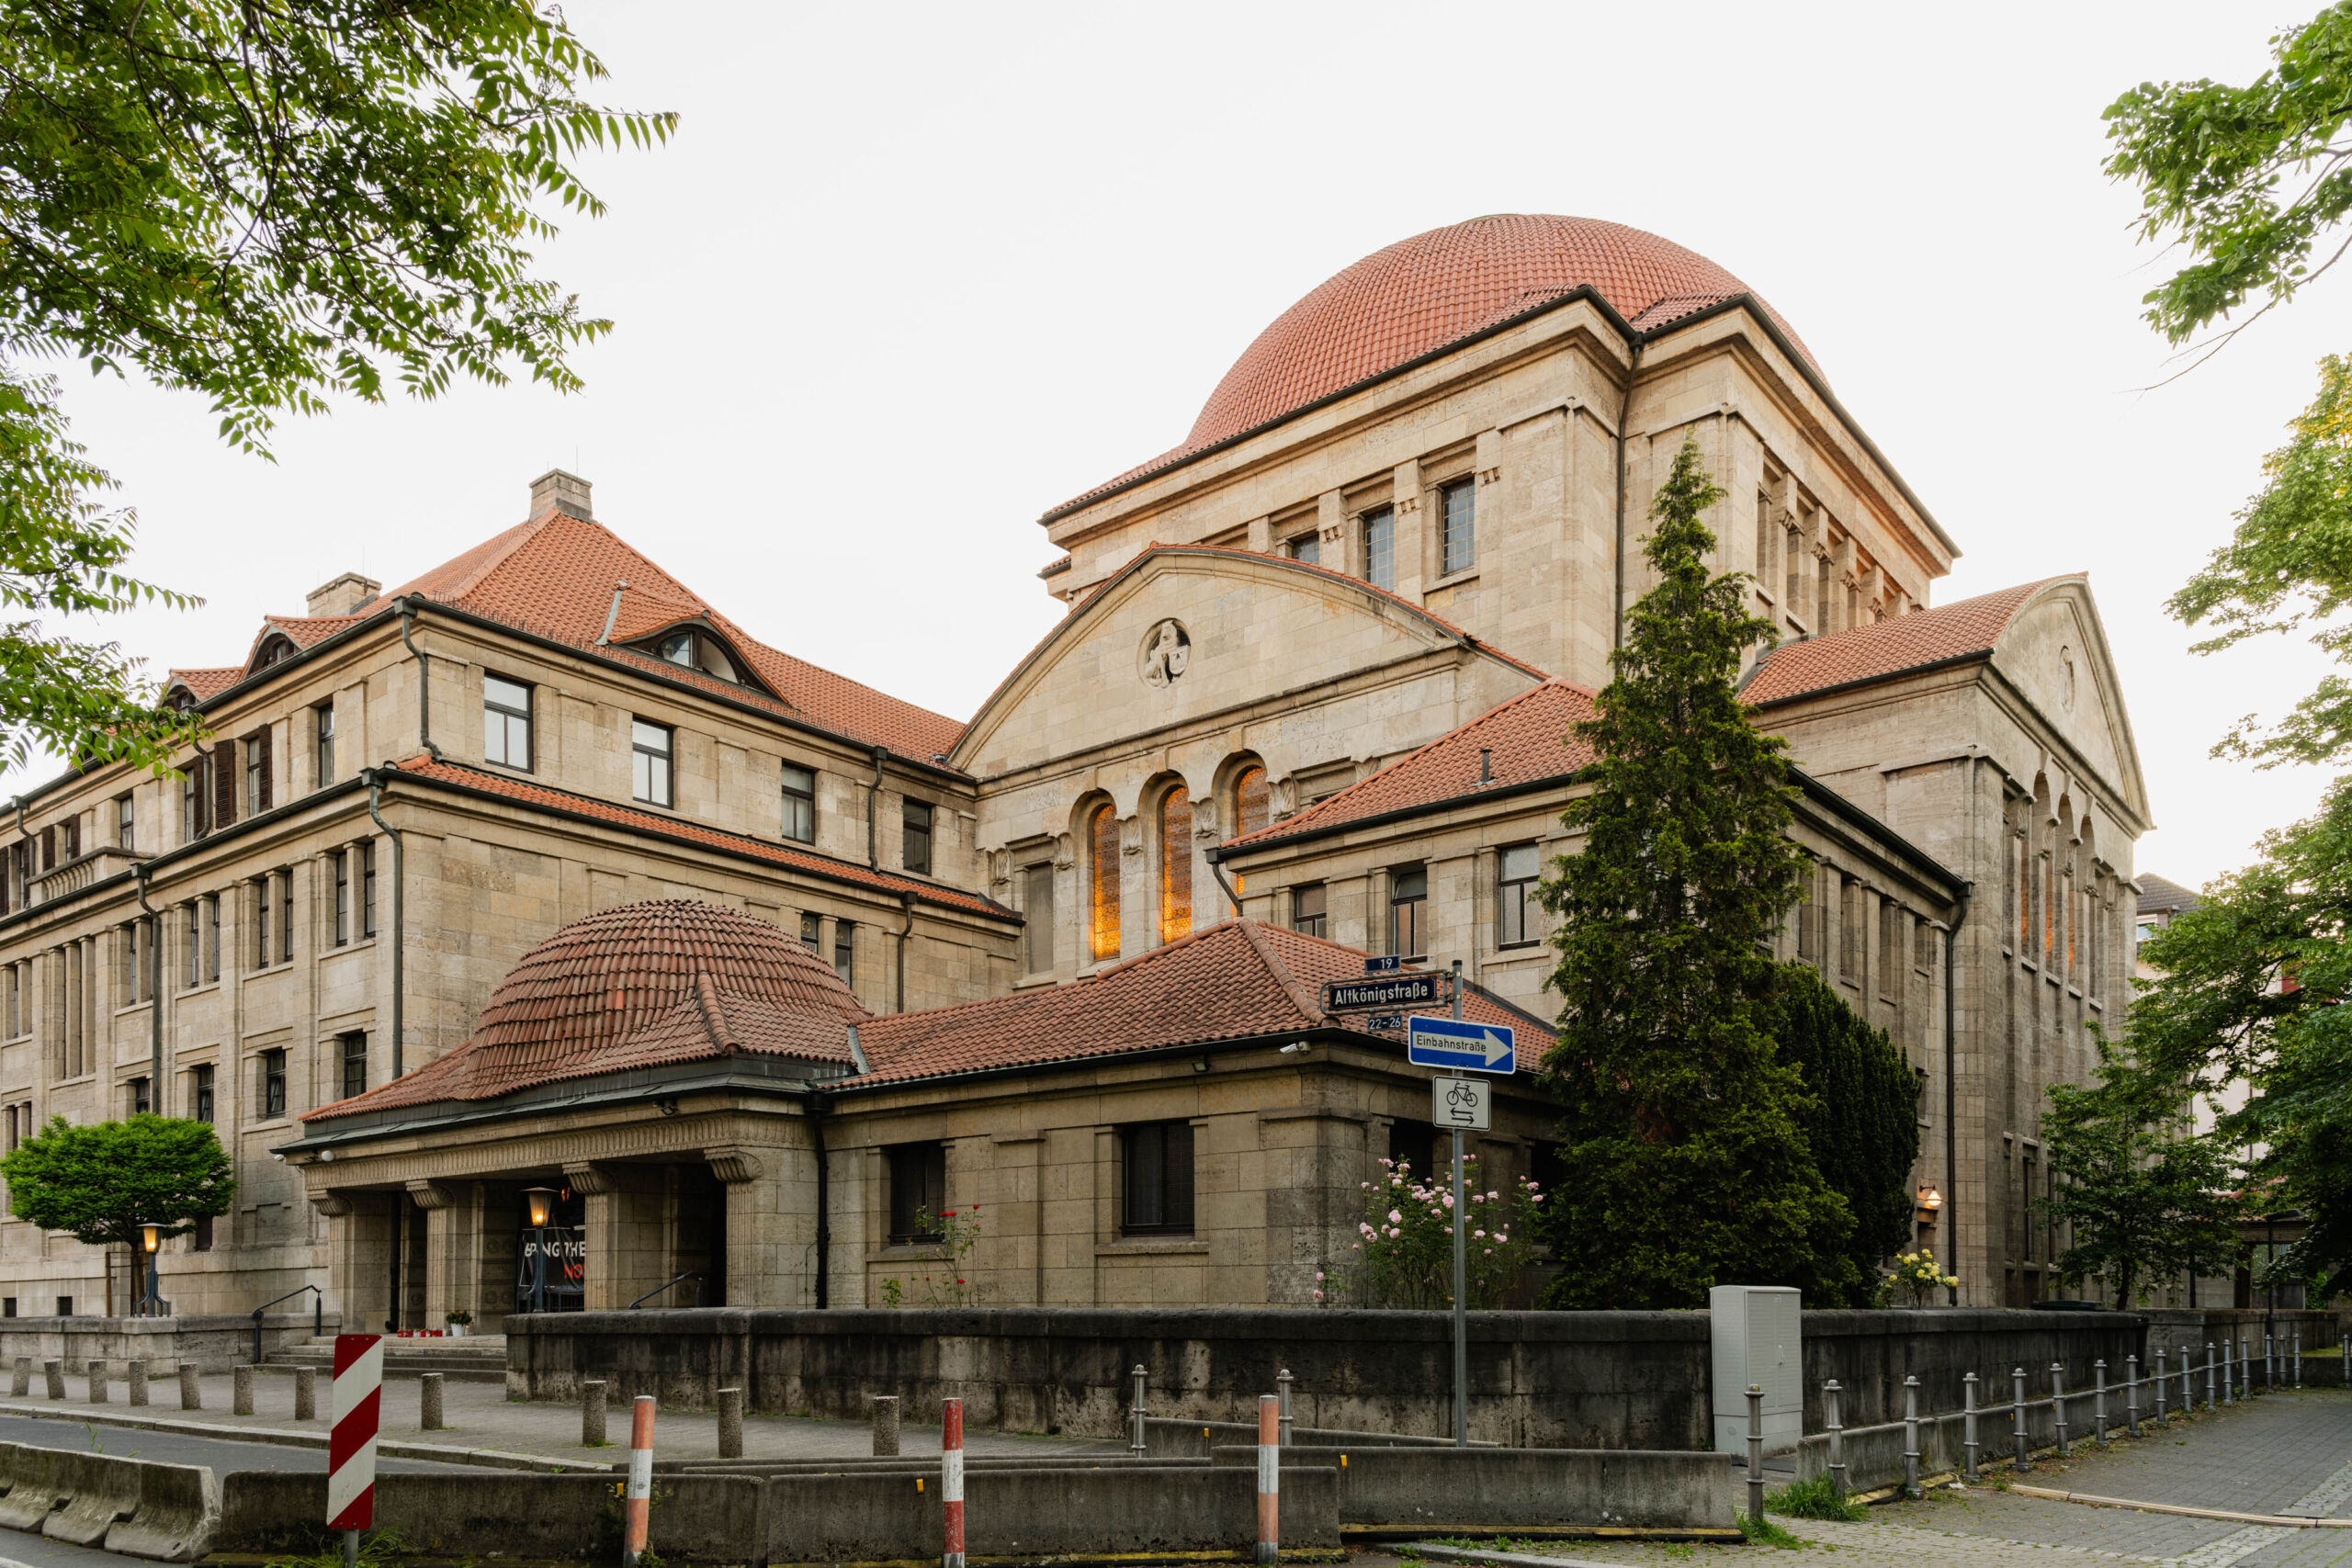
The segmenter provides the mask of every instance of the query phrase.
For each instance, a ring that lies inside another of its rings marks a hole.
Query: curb
[[[1411,1548],[1421,1556],[1434,1561],[1498,1564],[1505,1568],[1623,1568],[1622,1564],[1604,1563],[1598,1561],[1505,1551],[1489,1551],[1431,1542],[1415,1542]]]
[[[0,1400],[0,1415],[69,1421],[78,1424],[228,1440],[322,1450],[329,1448],[329,1435],[264,1427],[240,1427],[207,1422],[116,1415],[101,1411],[21,1404]],[[610,1462],[571,1461],[501,1450],[419,1442],[379,1442],[378,1450],[382,1456],[481,1467],[553,1473],[610,1473]]]
[[[2352,1518],[2322,1518],[2307,1517],[2265,1515],[2111,1497],[2012,1483],[2007,1490],[2020,1495],[2100,1507],[2110,1507],[2270,1528],[2352,1529]]]

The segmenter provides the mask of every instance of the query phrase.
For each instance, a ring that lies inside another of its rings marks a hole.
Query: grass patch
[[[1829,1478],[1825,1475],[1792,1483],[1766,1494],[1765,1504],[1770,1511],[1790,1517],[1841,1522],[1860,1522],[1868,1517],[1863,1506],[1836,1496]]]
[[[1768,1545],[1785,1550],[1796,1550],[1811,1544],[1794,1535],[1769,1518],[1757,1520],[1743,1512],[1738,1517],[1738,1528],[1750,1544]]]

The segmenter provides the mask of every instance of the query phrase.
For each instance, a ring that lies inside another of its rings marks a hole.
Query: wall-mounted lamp
[[[553,1200],[556,1195],[552,1190],[542,1187],[526,1189],[525,1195],[528,1209],[529,1224],[532,1228],[544,1228],[549,1224]]]
[[[1208,1073],[1211,1069],[1211,1064],[1205,1056],[1194,1060],[1193,1064],[1193,1070],[1196,1073]]]
[[[1933,1220],[1944,1202],[1943,1196],[1938,1189],[1931,1185],[1923,1185],[1917,1190],[1917,1202],[1922,1219]]]

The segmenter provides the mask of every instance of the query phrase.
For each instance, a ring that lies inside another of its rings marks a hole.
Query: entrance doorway
[[[555,1189],[527,1188],[519,1194],[520,1247],[514,1312],[577,1312],[584,1309],[586,1242],[585,1199],[565,1183]],[[544,1213],[534,1212],[538,1204],[544,1204]]]

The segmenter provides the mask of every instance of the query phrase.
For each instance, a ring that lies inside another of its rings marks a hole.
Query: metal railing
[[[696,1307],[700,1305],[701,1285],[707,1277],[700,1272],[690,1271],[682,1274],[632,1301],[625,1310],[635,1310],[644,1303],[681,1283],[690,1280],[696,1281]]]
[[[313,1337],[322,1335],[323,1291],[316,1285],[305,1284],[252,1310],[254,1342],[253,1364],[259,1367],[264,1361],[263,1318],[268,1308],[308,1291],[313,1293]]]

